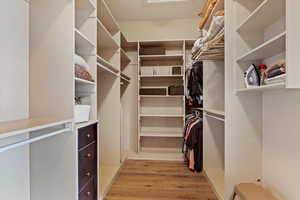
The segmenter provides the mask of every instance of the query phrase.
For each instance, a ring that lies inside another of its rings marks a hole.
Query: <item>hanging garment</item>
[[[190,74],[189,78],[187,81],[188,83],[187,88],[189,92],[189,96],[193,103],[200,105],[202,105],[203,101],[203,63],[201,62],[197,62],[193,64]]]

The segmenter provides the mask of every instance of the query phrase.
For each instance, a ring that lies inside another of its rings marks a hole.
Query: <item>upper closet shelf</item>
[[[90,13],[91,12],[95,10],[96,8],[96,7],[92,1],[90,0],[76,0],[75,3],[75,7],[77,11],[86,11]]]
[[[113,16],[109,8],[105,2],[104,0],[100,0],[99,2],[98,0],[98,4],[97,15],[98,17],[102,23],[110,33],[112,35],[114,35],[120,31],[120,30],[119,26],[117,22]]]
[[[115,74],[118,74],[119,70],[114,67],[113,66],[113,65],[100,56],[98,54],[97,57],[97,61],[99,66],[100,64],[101,68],[107,68],[108,71],[110,71]]]
[[[130,59],[126,53],[122,48],[121,50],[121,69],[123,69],[130,64],[131,60]]]
[[[75,78],[75,83],[78,84],[86,85],[95,86],[96,85],[95,82],[93,82],[86,80],[78,78]]]
[[[97,65],[100,70],[100,71],[109,73],[117,77],[119,76],[119,73],[114,71],[111,69],[107,67],[100,63],[97,63]]]
[[[285,51],[286,45],[286,32],[284,32],[280,34],[271,39],[259,46],[253,49],[239,58],[238,57],[237,62],[241,62],[258,60],[270,57],[278,54],[284,51]]]
[[[274,23],[279,19],[285,15],[285,1],[281,0],[264,0],[246,19],[237,29],[237,31],[241,33],[241,32],[246,33],[261,30]]]
[[[123,80],[128,83],[130,83],[130,77],[129,77],[126,75],[122,73],[121,72],[121,76],[120,76],[122,80]]]
[[[225,117],[223,116],[225,116],[225,112],[221,110],[212,109],[204,108],[200,109],[204,111],[205,111],[205,112],[217,115]]]
[[[252,92],[262,92],[272,90],[284,89],[285,87],[285,83],[275,83],[277,84],[265,85],[257,87],[249,88],[237,89],[236,93]]]
[[[168,47],[179,48],[183,48],[184,41],[182,40],[170,40],[168,41],[142,41],[140,42],[140,46],[141,48],[150,47],[166,47],[164,48]]]
[[[57,126],[64,125],[72,123],[72,120],[67,120],[61,121],[49,119],[27,119],[23,120],[20,120],[4,122],[0,122],[0,139],[13,136],[24,134],[34,131],[37,131]]]
[[[100,20],[96,20],[98,21],[98,39],[98,47],[99,45],[100,49],[102,48],[107,49],[118,50],[119,46],[117,42],[113,39],[112,35],[110,34],[106,28],[101,22]]]
[[[140,55],[140,56],[141,61],[168,61],[172,60],[181,61],[183,60],[183,55],[181,54],[178,54],[174,55]]]
[[[75,29],[75,46],[76,50],[83,49],[88,49],[95,48],[95,45],[84,35],[77,29]]]

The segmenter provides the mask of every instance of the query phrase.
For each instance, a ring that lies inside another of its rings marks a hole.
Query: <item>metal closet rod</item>
[[[46,134],[42,135],[32,138],[24,140],[14,143],[6,145],[0,147],[0,153],[19,147],[36,142],[47,138],[61,134],[65,132],[69,132],[72,131],[72,128],[70,127],[60,130],[56,131]]]

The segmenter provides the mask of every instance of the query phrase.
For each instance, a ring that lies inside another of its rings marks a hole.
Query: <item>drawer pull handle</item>
[[[90,154],[89,152],[86,156],[87,158],[91,158],[92,156],[91,152]]]
[[[88,197],[89,196],[91,195],[91,192],[88,192],[86,193]]]
[[[90,177],[91,175],[90,171],[89,173],[88,171],[86,174],[87,177]]]
[[[87,134],[87,138],[90,138],[91,136],[91,134]]]

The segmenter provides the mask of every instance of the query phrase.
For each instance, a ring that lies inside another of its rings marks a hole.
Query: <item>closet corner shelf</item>
[[[130,83],[130,79],[132,79],[126,75],[122,73],[121,72],[121,76],[120,76],[122,80],[123,80],[128,83]]]
[[[123,49],[121,49],[121,68],[123,69],[130,64],[131,60]]]
[[[237,32],[242,33],[247,33],[255,31],[262,30],[269,25],[273,24],[276,20],[280,19],[280,17],[284,16],[285,10],[285,1],[279,0],[264,0],[245,20],[237,29]]]
[[[97,63],[97,67],[99,67],[100,71],[109,73],[117,77],[119,77],[119,73],[102,64],[101,63]]]
[[[111,71],[116,74],[120,73],[119,72],[119,70],[114,67],[111,63],[107,61],[103,58],[101,56],[97,55],[97,60],[98,64],[102,65],[102,67],[106,68],[110,71]]]
[[[65,120],[59,121],[61,120],[47,119],[27,119],[23,120],[20,120],[4,122],[0,122],[0,139],[13,136],[24,134],[31,132],[58,126],[63,125],[71,124],[74,120]]]
[[[75,5],[76,9],[86,11],[87,9],[89,13],[95,10],[96,8],[96,7],[92,1],[90,0],[76,0],[75,3]]]
[[[95,45],[83,34],[77,29],[75,29],[75,46],[77,50],[80,49],[88,49],[86,48],[90,49],[95,48]]]
[[[88,81],[83,79],[77,78],[75,78],[75,82],[76,84],[80,84],[94,86],[97,84],[94,82]]]
[[[210,113],[216,115],[218,115],[224,117],[225,116],[225,112],[221,110],[211,109],[206,108],[202,108],[200,109],[208,113]]]
[[[284,32],[280,34],[267,41],[261,45],[251,50],[239,58],[238,57],[237,62],[253,61],[256,60],[267,58],[278,54],[284,51],[285,51],[286,41],[286,32]]]
[[[147,132],[141,132],[140,136],[143,137],[160,137],[160,138],[162,137],[167,138],[165,137],[170,138],[181,138],[183,137],[182,133],[163,133]]]
[[[209,181],[213,187],[214,191],[216,194],[218,198],[218,199],[222,200],[226,199],[224,198],[225,194],[225,174],[223,169],[219,168],[206,168],[205,170],[205,174],[207,177]]]
[[[182,115],[178,114],[179,115],[175,114],[141,114],[139,115],[141,118],[146,117],[151,117],[166,118],[183,118],[186,116]]]
[[[113,16],[109,8],[105,2],[104,0],[99,0],[97,6],[97,15],[99,18],[99,19],[110,33],[111,35],[115,35],[116,33],[120,31],[119,25],[118,24],[116,20]]]
[[[175,60],[179,61],[183,60],[183,54],[176,54],[174,55],[140,55],[139,57],[141,61],[166,61]]]
[[[120,47],[119,45],[106,28],[101,22],[98,18],[97,23],[98,34],[101,34],[97,37],[98,39],[98,46],[101,50],[101,48],[109,49],[117,51]]]
[[[91,125],[94,124],[98,123],[98,120],[91,120],[87,122],[77,123],[75,124],[75,128],[78,129],[86,127]]]
[[[276,84],[266,85],[257,87],[249,88],[237,89],[236,91],[237,95],[238,93],[253,92],[262,92],[266,91],[275,90],[285,89],[286,87],[285,83],[278,83]]]

